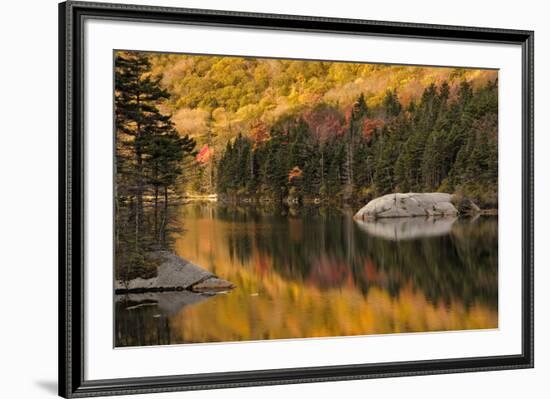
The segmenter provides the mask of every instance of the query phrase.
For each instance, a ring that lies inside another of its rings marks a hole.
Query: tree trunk
[[[254,153],[252,149],[250,151],[250,166],[250,178],[253,182],[254,178]]]
[[[142,178],[143,168],[142,163],[141,138],[141,125],[139,119],[136,123],[135,143],[137,171],[136,192],[135,236],[135,244],[136,250],[139,250],[140,236],[140,229],[141,217],[143,210],[143,187]],[[140,94],[138,90],[136,97],[136,102],[139,115],[140,111]],[[139,77],[136,73],[136,83],[139,88]]]
[[[138,144],[138,150],[136,151],[137,169],[137,177],[136,198],[135,231],[135,235],[136,249],[138,249],[140,240],[141,221],[141,217],[143,213],[143,194],[142,171],[143,170],[142,163],[142,159],[140,146]]]
[[[158,203],[159,193],[159,189],[158,185],[155,185],[154,192],[154,230],[155,234],[158,234]]]
[[[165,240],[165,231],[166,223],[168,215],[167,216],[168,210],[168,191],[167,186],[164,186],[163,193],[164,194],[163,215],[161,223],[159,227],[158,238],[159,244],[163,244]]]
[[[321,150],[321,183],[321,187],[324,187],[325,186],[324,177],[324,169],[325,171],[324,164],[324,151],[322,147]]]

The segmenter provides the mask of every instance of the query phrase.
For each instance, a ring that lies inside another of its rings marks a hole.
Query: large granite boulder
[[[371,201],[356,213],[355,218],[361,220],[373,220],[383,218],[416,217],[432,217],[455,216],[459,213],[451,201],[453,195],[445,193],[396,193],[382,196]]]
[[[137,278],[127,281],[119,280],[115,281],[115,291],[142,292],[157,290],[193,290],[196,286],[198,291],[203,292],[225,290],[235,288],[231,282],[219,278],[210,272],[196,265],[181,258],[175,254],[167,251],[159,251],[150,255],[153,259],[156,258],[160,263],[157,270],[157,276],[147,279]]]

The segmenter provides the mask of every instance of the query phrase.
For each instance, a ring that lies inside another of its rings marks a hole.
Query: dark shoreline
[[[245,207],[249,206],[268,207],[280,207],[297,209],[314,207],[317,208],[328,208],[340,209],[359,208],[367,203],[359,200],[356,201],[324,200],[317,197],[315,198],[298,199],[291,201],[284,199],[275,199],[271,197],[257,197],[251,196],[234,198],[236,197],[228,198],[223,195],[218,195],[216,199],[211,196],[200,196],[182,197],[177,205],[184,205],[194,203],[210,203],[217,204],[221,206],[236,206]],[[464,212],[459,215],[472,217],[477,215],[484,216],[498,216],[498,208],[487,208],[479,210],[479,212]]]

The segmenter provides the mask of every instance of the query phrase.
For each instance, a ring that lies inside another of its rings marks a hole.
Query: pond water
[[[298,209],[222,206],[215,203],[191,203],[177,208],[179,233],[174,233],[174,251],[180,256],[235,284],[236,289],[215,295],[184,292],[138,294],[116,297],[116,346],[132,346],[337,336],[494,328],[498,328],[498,218],[480,217],[476,219],[396,219],[370,223],[354,221],[351,210],[305,207]]]

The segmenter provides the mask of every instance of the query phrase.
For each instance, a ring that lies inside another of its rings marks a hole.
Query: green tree
[[[384,115],[386,119],[397,117],[401,113],[402,107],[399,101],[396,90],[387,90],[384,98],[382,106],[384,111]]]
[[[161,101],[169,97],[168,93],[159,86],[160,78],[155,78],[150,75],[151,65],[149,58],[146,54],[138,52],[117,52],[115,59],[115,119],[118,149],[117,156],[119,165],[130,164],[127,168],[120,170],[120,188],[124,191],[124,183],[128,183],[128,191],[132,195],[135,206],[133,218],[135,223],[135,234],[134,238],[136,249],[140,246],[141,233],[143,228],[143,196],[145,189],[145,182],[144,159],[147,143],[159,129],[163,131],[171,124],[169,117],[160,113],[158,106]]]
[[[115,243],[117,254],[117,274],[119,278],[148,277],[155,270],[146,262],[145,253],[154,242],[159,242],[158,199],[159,188],[164,191],[164,208],[168,208],[168,190],[173,190],[182,171],[182,162],[186,155],[191,155],[194,150],[194,141],[187,137],[180,138],[169,115],[162,113],[159,106],[169,98],[168,92],[160,87],[160,77],[153,75],[149,57],[146,53],[125,51],[118,51],[115,57],[115,101],[116,159]],[[154,192],[154,214],[152,223],[145,213],[144,198]]]

